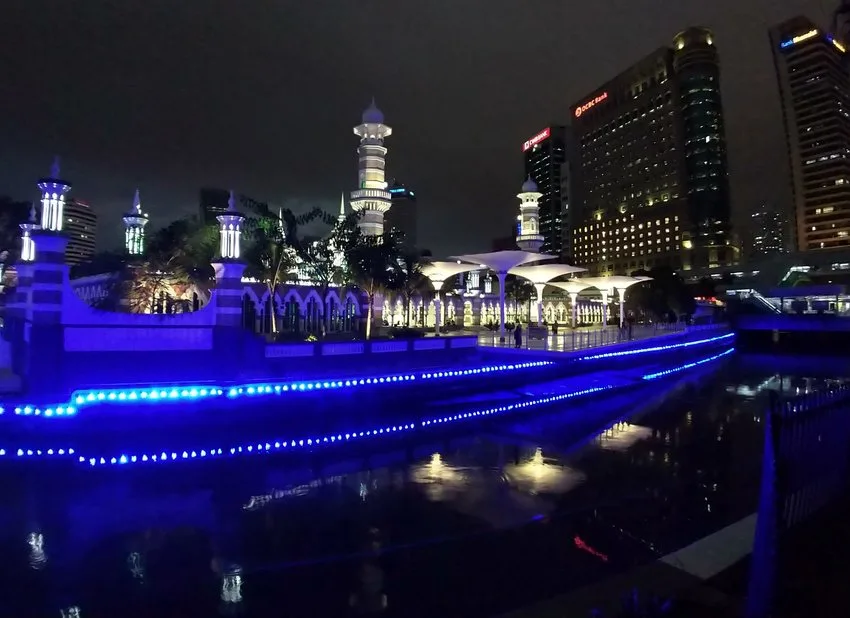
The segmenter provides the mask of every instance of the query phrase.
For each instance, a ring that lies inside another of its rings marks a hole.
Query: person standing
[[[521,346],[522,340],[522,327],[520,323],[517,323],[514,332],[515,346],[518,350]]]

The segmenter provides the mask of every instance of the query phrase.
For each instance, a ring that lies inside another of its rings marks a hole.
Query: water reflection
[[[32,569],[36,570],[40,570],[44,568],[48,561],[47,555],[44,548],[44,537],[42,533],[38,532],[32,532],[27,535],[27,543],[29,547],[29,564]]]
[[[9,559],[1,567],[0,598],[14,598],[17,587],[35,586],[51,604],[45,615],[79,616],[81,606],[87,618],[139,615],[172,615],[175,607],[194,608],[183,615],[285,615],[289,618],[395,612],[410,618],[439,615],[468,618],[505,613],[506,609],[560,593],[673,551],[750,513],[757,498],[761,429],[756,420],[766,395],[737,394],[739,385],[763,383],[768,377],[728,374],[682,383],[674,392],[649,385],[641,394],[607,398],[605,406],[575,402],[551,414],[500,421],[473,432],[402,444],[389,450],[353,452],[348,460],[233,460],[218,467],[174,468],[174,472],[61,475],[4,476],[6,499],[0,509],[0,545]],[[535,563],[534,575],[522,575],[517,565]]]
[[[581,484],[587,476],[581,472],[566,465],[560,460],[554,457],[544,457],[542,448],[536,447],[530,458],[520,463],[512,463],[505,466],[504,474],[508,483],[515,488],[532,495],[547,494],[564,494]]]

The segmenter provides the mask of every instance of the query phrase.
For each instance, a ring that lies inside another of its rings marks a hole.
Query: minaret
[[[369,107],[363,112],[361,124],[353,128],[354,132],[361,140],[358,149],[359,164],[358,169],[359,188],[351,193],[351,209],[360,214],[359,226],[363,234],[369,236],[383,235],[384,215],[391,206],[391,196],[387,189],[385,178],[385,160],[387,149],[383,144],[384,138],[392,135],[392,128],[384,124],[384,114],[377,108],[373,99]]]
[[[338,219],[338,223],[342,223],[346,218],[345,205],[345,200],[344,193],[341,193],[340,206],[337,221]]]
[[[35,253],[36,249],[35,244],[31,233],[39,228],[36,217],[35,205],[31,205],[29,221],[19,225],[22,231],[22,244],[20,258],[22,262],[33,262],[35,259]]]
[[[520,231],[516,239],[517,245],[522,251],[539,252],[544,240],[539,231],[539,200],[542,195],[533,179],[529,176],[522,186],[521,192],[516,196],[521,200],[519,217],[520,221]]]
[[[59,158],[57,155],[51,168],[50,176],[39,181],[38,186],[41,191],[41,230],[55,232],[61,232],[63,228],[65,196],[71,189],[70,183],[59,179],[60,173]]]
[[[233,191],[231,191],[229,196],[228,207],[225,213],[216,217],[220,224],[220,255],[222,260],[241,260],[241,224],[245,217],[237,211],[236,206],[237,201]]]
[[[141,256],[144,252],[144,246],[145,228],[149,219],[148,215],[142,211],[140,201],[140,194],[138,188],[134,196],[133,207],[131,211],[124,215],[123,220],[125,227],[125,248],[127,253],[132,256]]]

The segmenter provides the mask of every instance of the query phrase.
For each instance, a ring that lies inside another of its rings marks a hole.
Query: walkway
[[[692,332],[703,330],[713,330],[722,326],[713,324],[694,326],[678,324],[663,324],[644,326],[635,326],[632,330],[631,339],[616,326],[611,326],[607,329],[597,328],[591,329],[561,330],[557,335],[550,332],[546,337],[537,337],[534,332],[530,333],[526,330],[523,334],[521,348],[530,350],[570,352],[620,343],[630,340],[634,341],[654,338],[677,333]],[[478,345],[484,347],[492,347],[515,348],[515,342],[512,333],[506,333],[506,342],[500,342],[498,331],[479,332]]]

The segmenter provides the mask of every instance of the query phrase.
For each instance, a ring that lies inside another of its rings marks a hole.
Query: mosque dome
[[[381,110],[376,105],[374,98],[368,108],[362,113],[362,122],[365,124],[383,124],[384,120],[384,116]]]
[[[526,180],[522,185],[522,192],[538,192],[538,187],[534,180],[529,176]]]

